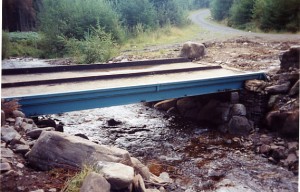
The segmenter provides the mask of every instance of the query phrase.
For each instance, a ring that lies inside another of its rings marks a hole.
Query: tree
[[[210,8],[212,16],[214,19],[219,21],[225,19],[227,16],[228,18],[230,8],[231,8],[233,1],[234,0],[212,0],[210,6]]]
[[[253,18],[258,24],[260,28],[266,31],[275,30],[279,31],[282,30],[286,30],[290,31],[295,32],[300,30],[300,1],[298,0],[284,0],[286,1],[278,0],[257,0],[254,6],[253,17]]]
[[[152,4],[147,0],[121,0],[116,3],[116,8],[120,14],[124,26],[126,26],[130,28],[132,28],[138,25],[139,24],[141,24],[147,28],[153,28],[157,19],[156,14],[156,12]]]
[[[31,0],[3,0],[2,14],[3,20],[3,29],[9,31],[29,31],[35,29],[36,23],[36,12],[34,8],[34,2]]]
[[[236,27],[241,28],[245,28],[246,24],[252,21],[253,10],[255,3],[256,0],[235,0],[230,10],[230,12],[229,23]]]

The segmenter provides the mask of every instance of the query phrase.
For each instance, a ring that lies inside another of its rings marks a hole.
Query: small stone
[[[231,109],[231,115],[234,116],[246,116],[246,107],[242,104],[234,104]]]
[[[289,152],[296,151],[298,149],[299,143],[297,142],[289,142],[288,145]]]
[[[19,186],[17,187],[18,191],[24,191],[25,189],[25,187],[23,186]],[[34,192],[36,191],[32,191],[30,192]],[[39,192],[40,192],[40,191],[39,190]]]
[[[166,172],[162,172],[161,174],[160,172],[159,178],[160,178],[166,182],[172,183],[173,182],[168,173]]]
[[[269,157],[268,160],[271,162],[276,164],[277,162],[273,157]]]
[[[131,157],[131,160],[135,171],[142,176],[145,180],[149,180],[150,178],[151,172],[150,174],[149,168],[140,162],[137,158]]]
[[[21,127],[25,132],[29,132],[29,131],[33,130],[33,124],[28,124],[30,123],[23,122],[21,126]]]
[[[10,123],[15,123],[15,119],[13,118],[7,118],[6,121]]]
[[[19,127],[17,128],[21,127],[21,126],[23,122],[23,118],[21,117],[17,117],[15,120],[15,127]]]
[[[21,118],[25,118],[25,114],[22,112],[18,110],[14,110],[12,113],[14,118],[21,117]]]
[[[0,172],[3,173],[8,171],[11,170],[11,167],[9,163],[0,163]]]
[[[264,145],[260,146],[259,152],[264,154],[268,154],[270,152],[271,148],[269,145],[263,144]]]
[[[290,153],[285,161],[286,164],[289,165],[290,165],[298,161],[298,159],[296,155],[297,154],[291,153]]]
[[[2,109],[1,111],[1,126],[5,125],[5,121],[6,123],[5,118],[5,113]]]
[[[81,138],[89,140],[89,139],[85,134],[79,133],[74,135],[80,137],[81,137]]]
[[[23,167],[24,169],[24,164],[20,163],[19,162],[16,166],[22,169]]]
[[[53,131],[56,129],[52,127],[47,127],[45,128],[38,128],[27,132],[26,135],[27,136],[33,139],[38,139],[40,135],[42,132],[43,131]]]
[[[14,153],[20,153],[24,155],[28,152],[30,151],[30,146],[28,145],[22,145],[18,144],[17,146],[16,144],[16,147],[14,151],[16,152]]]
[[[47,191],[51,192],[57,192],[57,189],[56,188],[52,188]]]
[[[233,116],[229,122],[228,127],[229,128],[228,130],[230,134],[239,135],[245,135],[249,134],[249,133],[253,128],[253,124],[251,124],[247,118],[243,116]]]
[[[42,189],[37,189],[39,190],[29,191],[32,192],[44,192],[44,190]]]
[[[1,148],[1,157],[10,158],[12,158],[14,155],[13,151],[11,149],[7,148]]]
[[[123,122],[117,121],[114,119],[109,119],[107,122],[108,126],[116,126],[121,124]]]

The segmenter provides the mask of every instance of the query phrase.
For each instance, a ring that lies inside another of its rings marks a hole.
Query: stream
[[[221,192],[256,191],[268,191],[289,192],[298,190],[298,177],[288,170],[270,163],[267,159],[255,154],[250,141],[243,138],[233,137],[221,134],[208,125],[198,124],[174,115],[159,111],[143,104],[128,105],[73,112],[50,116],[55,119],[63,123],[65,132],[73,135],[80,133],[85,135],[91,140],[98,143],[106,145],[113,145],[128,150],[132,156],[137,158],[147,165],[151,172],[159,176],[162,172],[165,179],[172,183],[164,188],[168,191],[188,192],[197,191],[217,191]]]

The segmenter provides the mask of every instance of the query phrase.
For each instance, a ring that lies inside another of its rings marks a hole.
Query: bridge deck
[[[98,69],[86,71],[72,71],[49,73],[37,73],[18,75],[4,75],[2,84],[2,98],[11,99],[18,99],[22,106],[22,110],[28,115],[35,115],[57,113],[94,108],[128,104],[137,102],[152,101],[174,98],[206,94],[229,90],[234,90],[242,88],[245,80],[252,79],[260,79],[264,78],[264,73],[245,73],[229,70],[214,66],[208,68],[205,64],[185,63],[173,63],[168,65],[142,66],[133,66],[130,68],[125,67],[123,68],[110,70],[106,69]],[[92,77],[92,80],[84,79],[80,78]],[[72,79],[68,82],[63,82],[68,78]],[[29,84],[17,84],[25,81]],[[8,87],[3,86],[6,82]],[[32,82],[34,86],[29,86]]]

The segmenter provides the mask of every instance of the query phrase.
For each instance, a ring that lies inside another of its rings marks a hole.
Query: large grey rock
[[[285,82],[285,83],[277,85],[273,85],[265,88],[265,92],[266,91],[271,94],[285,93],[289,91],[290,87],[290,82]]]
[[[131,167],[120,163],[108,162],[99,161],[95,167],[99,169],[99,173],[103,175],[103,176],[111,185],[112,189],[117,190],[125,189],[129,187],[133,181],[134,177],[134,169]]]
[[[26,155],[30,164],[42,170],[49,170],[55,167],[63,167],[67,166],[76,167],[82,167],[83,164],[90,164],[92,165],[99,161],[122,162],[122,163],[131,165],[132,164],[129,153],[125,150],[114,147],[107,146],[103,145],[99,145],[93,142],[79,137],[73,136],[68,135],[60,132],[53,132],[43,131],[39,138],[28,154]]]
[[[22,112],[18,110],[14,110],[12,113],[14,118],[18,117],[25,118],[25,114]]]
[[[10,142],[14,139],[20,140],[21,139],[21,135],[13,128],[9,126],[5,126],[1,128],[1,140],[2,140],[6,142]]]
[[[204,44],[187,41],[189,42],[184,43],[182,48],[181,51],[180,56],[186,58],[193,59],[198,59],[202,58],[205,54],[205,48]]]
[[[176,107],[176,105],[177,99],[169,99],[171,100],[166,100],[159,102],[154,105],[154,108],[161,110],[169,111],[167,110],[171,109],[169,108]]]
[[[212,99],[202,107],[199,111],[197,115],[197,120],[202,121],[206,121],[215,122],[220,119],[222,114],[217,114],[217,109],[216,111],[217,106],[221,103],[219,101]]]
[[[299,79],[292,87],[289,92],[289,95],[292,96],[298,94],[299,94]]]
[[[195,100],[194,102],[193,98],[189,97],[185,97],[185,98],[178,99],[176,105],[177,108],[180,113],[180,114],[184,115],[187,111],[195,107],[196,105]]]
[[[131,157],[131,160],[133,164],[133,167],[135,171],[136,172],[142,176],[145,180],[149,180],[151,175],[151,174],[148,167],[141,163],[137,158]]]
[[[11,149],[7,148],[1,148],[1,157],[8,158],[12,158],[14,155],[13,151]]]
[[[290,67],[297,68],[299,69],[300,50],[300,46],[292,46],[289,50],[283,53],[280,57],[281,65],[280,63],[280,68],[283,70],[289,70]]]
[[[246,116],[246,107],[242,104],[234,104],[231,109],[231,115],[234,116]]]
[[[276,131],[281,134],[287,136],[295,137],[298,136],[299,132],[299,110],[295,109],[296,110],[288,111],[283,111],[277,110],[269,112],[266,117],[266,121],[268,126],[271,130]]]
[[[37,128],[33,130],[27,132],[26,135],[27,136],[33,139],[38,139],[42,132],[43,131],[55,131],[55,128],[51,127],[47,127],[45,128]]]
[[[9,163],[0,163],[0,172],[3,173],[8,171],[11,170],[11,167]]]
[[[228,127],[228,131],[230,134],[239,135],[246,135],[253,129],[253,125],[246,117],[242,116],[233,116],[229,122]]]
[[[80,192],[110,192],[110,189],[111,187],[107,180],[101,175],[97,173],[93,172],[92,172],[85,178],[82,185],[80,189]]]

